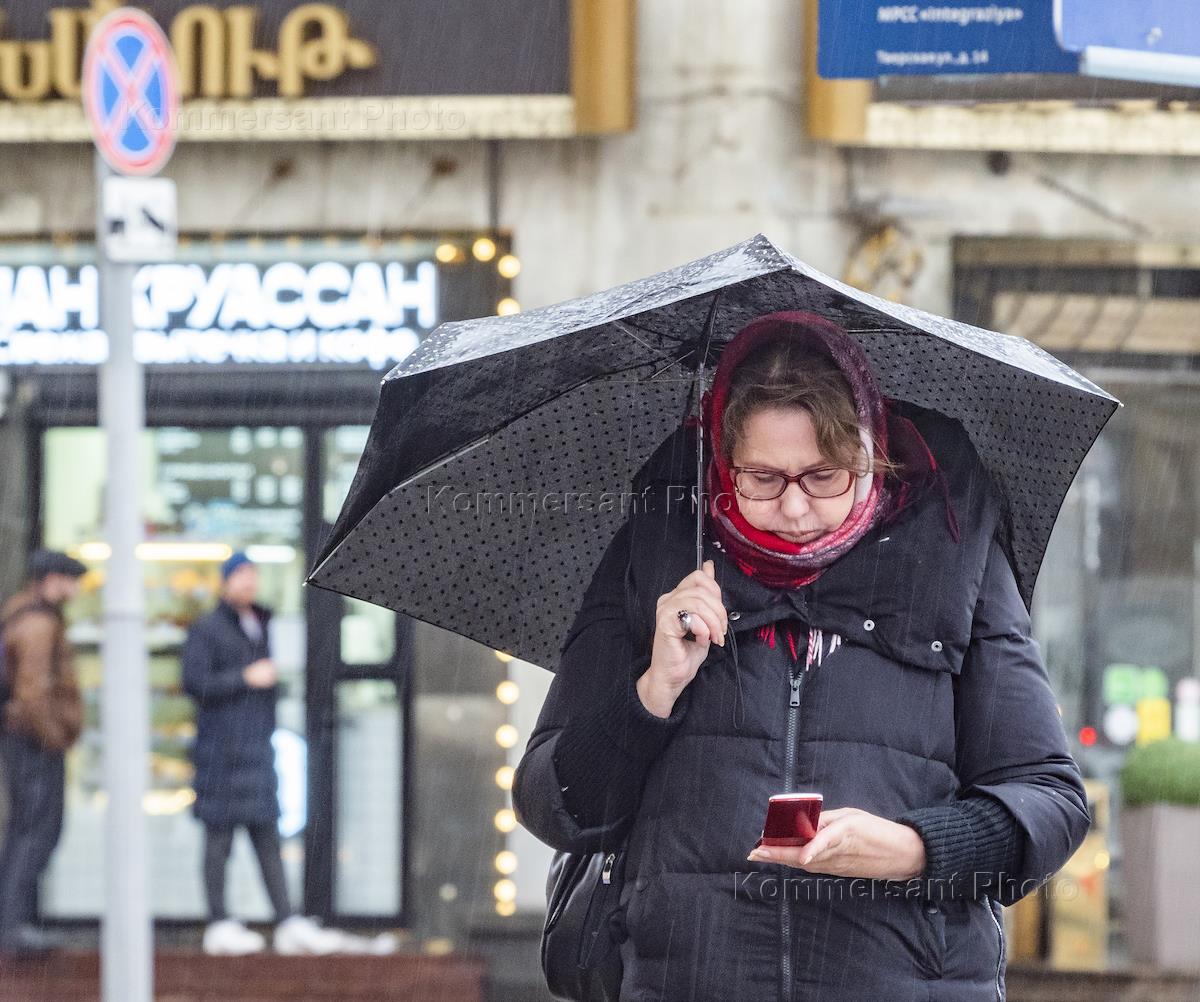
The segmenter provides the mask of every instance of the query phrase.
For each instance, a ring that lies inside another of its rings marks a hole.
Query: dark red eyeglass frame
[[[788,485],[794,482],[810,497],[825,500],[843,496],[853,487],[856,474],[855,470],[837,466],[828,466],[806,471],[796,475],[789,475],[773,470],[735,466],[730,468],[737,493],[749,500],[775,500],[785,493]],[[778,494],[768,498],[754,498],[743,493],[737,485],[737,477],[740,472],[757,473],[782,478],[784,483]],[[834,470],[843,471],[851,474],[847,487],[837,494],[815,494],[807,488],[804,482],[805,477]]]

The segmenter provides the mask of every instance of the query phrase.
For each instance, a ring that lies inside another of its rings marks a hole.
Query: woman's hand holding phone
[[[926,867],[924,843],[915,829],[856,808],[846,807],[821,812],[817,833],[805,846],[756,848],[747,856],[750,861],[776,862],[814,872],[836,876],[896,880],[907,880],[920,876]]]
[[[651,712],[662,717],[669,716],[676,699],[691,681],[708,655],[710,643],[714,641],[724,646],[728,623],[727,612],[722,602],[720,588],[716,581],[714,563],[710,558],[698,569],[689,574],[671,591],[662,595],[658,600],[650,666],[637,682],[637,689],[643,703]],[[678,614],[680,610],[690,612],[690,628],[695,640],[686,640]]]

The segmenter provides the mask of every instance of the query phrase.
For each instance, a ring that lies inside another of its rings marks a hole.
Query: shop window
[[[282,678],[276,746],[284,749],[280,771],[284,810],[285,860],[293,896],[298,896],[303,855],[297,835],[303,824],[302,779],[297,783],[294,752],[303,747],[305,627],[301,591],[304,569],[302,527],[304,435],[298,427],[239,427],[211,429],[157,428],[145,430],[141,442],[146,543],[140,551],[144,570],[151,707],[150,781],[144,804],[149,826],[152,909],[159,917],[200,918],[204,913],[200,875],[202,828],[192,815],[193,790],[189,748],[195,732],[192,702],[182,691],[180,651],[188,626],[218,600],[220,562],[235,548],[244,548],[260,567],[260,601],[274,609],[270,644]],[[44,432],[41,482],[44,544],[72,552],[90,567],[81,594],[67,612],[88,716],[85,733],[68,758],[68,808],[64,837],[45,881],[42,908],[50,917],[92,917],[103,912],[102,862],[104,818],[100,716],[102,589],[107,554],[103,526],[106,449],[103,435],[97,428],[53,428]],[[238,841],[229,871],[228,903],[232,912],[252,920],[271,915],[249,847]]]

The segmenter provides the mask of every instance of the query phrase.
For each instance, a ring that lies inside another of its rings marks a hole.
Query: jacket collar
[[[223,598],[218,600],[216,610],[232,622],[240,624],[240,612]],[[255,613],[264,627],[272,615],[269,609],[257,603],[253,603],[250,607]]]

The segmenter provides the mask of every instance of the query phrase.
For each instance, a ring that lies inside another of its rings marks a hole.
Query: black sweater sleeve
[[[635,651],[626,616],[625,595],[631,525],[628,521],[618,531],[598,565],[565,642],[552,684],[513,780],[513,805],[519,819],[533,834],[551,846],[569,851],[591,851],[619,840],[636,813],[647,769],[679,729],[690,699],[685,688],[667,719],[656,716],[644,706],[635,688],[637,679],[649,667],[649,651]]]
[[[648,659],[630,660],[628,671],[614,671],[608,690],[601,701],[570,718],[558,738],[554,761],[568,808],[578,821],[585,826],[603,823],[608,817],[621,817],[635,812],[647,767],[661,752],[676,730],[686,708],[686,701],[682,693],[668,718],[658,717],[646,708],[636,690],[636,680],[648,666]]]
[[[1023,838],[1019,822],[1002,803],[986,795],[961,797],[953,803],[909,811],[894,820],[911,827],[921,836],[926,852],[926,867],[920,879],[926,882],[929,897],[978,897],[996,892],[1003,880],[1010,880],[1020,872],[1023,856]]]

